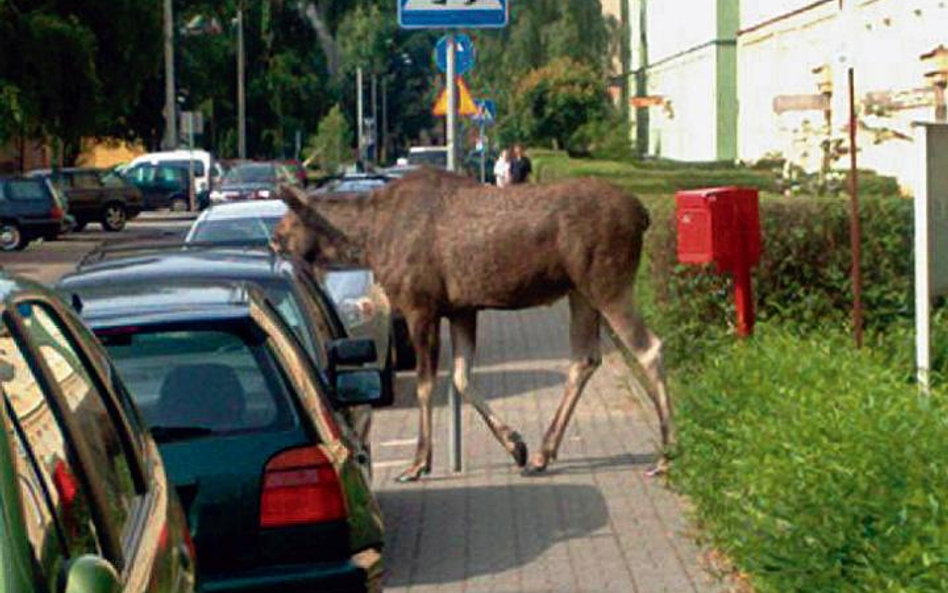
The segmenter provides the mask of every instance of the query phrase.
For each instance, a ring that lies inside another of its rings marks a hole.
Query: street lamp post
[[[237,85],[238,95],[237,99],[238,105],[238,157],[245,160],[247,154],[246,139],[246,110],[245,87],[245,58],[243,24],[243,7],[242,3],[238,3],[237,12]]]
[[[174,32],[173,23],[172,0],[164,0],[164,54],[165,76],[165,133],[163,143],[165,149],[174,149],[178,142],[174,58]]]

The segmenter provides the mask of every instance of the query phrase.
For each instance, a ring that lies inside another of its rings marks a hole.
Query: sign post
[[[930,365],[931,335],[930,310],[932,297],[948,293],[948,124],[923,123],[916,127],[916,144],[919,148],[914,202],[915,226],[915,271],[916,339],[917,374],[920,392],[924,395],[930,394]]]

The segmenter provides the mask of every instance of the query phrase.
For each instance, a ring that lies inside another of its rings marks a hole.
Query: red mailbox
[[[692,264],[715,264],[719,273],[729,272],[733,275],[735,283],[735,302],[737,307],[738,335],[745,336],[752,334],[754,321],[753,298],[751,290],[750,269],[759,263],[761,246],[758,190],[750,188],[726,187],[685,191],[676,193],[677,217],[678,258],[681,263]]]

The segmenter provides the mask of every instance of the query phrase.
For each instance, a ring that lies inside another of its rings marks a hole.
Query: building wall
[[[737,155],[737,60],[735,48],[739,17],[738,0],[691,0],[687,3],[664,0],[630,0],[631,66],[645,76],[638,84],[637,94],[663,98],[664,103],[632,114],[634,126],[647,129],[640,137],[647,138],[646,154],[679,160],[711,161],[735,159]],[[632,86],[636,88],[634,74]]]
[[[742,3],[741,32],[738,37],[738,91],[740,108],[738,123],[738,152],[740,159],[754,161],[768,154],[782,154],[810,170],[818,169],[822,161],[821,142],[827,138],[845,139],[848,128],[847,66],[839,61],[842,55],[848,55],[855,70],[856,93],[861,119],[858,137],[860,165],[909,181],[913,166],[912,122],[934,118],[934,95],[928,95],[928,104],[876,114],[868,113],[864,107],[867,93],[902,92],[928,88],[919,56],[941,43],[948,45],[948,9],[944,0],[858,0],[852,9],[851,24],[846,24],[836,0],[815,3],[802,0],[760,0]],[[822,110],[791,111],[779,115],[774,109],[774,99],[779,96],[817,94],[817,78],[812,69],[825,64],[831,65],[833,83],[829,126]],[[854,40],[849,48],[840,40],[848,35]],[[844,167],[849,163],[843,159],[834,165]]]

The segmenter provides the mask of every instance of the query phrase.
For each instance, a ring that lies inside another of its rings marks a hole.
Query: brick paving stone
[[[570,592],[697,593],[725,591],[727,587],[703,572],[699,565],[700,551],[689,536],[684,502],[659,481],[645,477],[645,471],[654,460],[658,436],[652,410],[633,394],[634,379],[616,351],[604,341],[608,359],[590,381],[565,436],[559,457],[545,477],[523,478],[470,406],[464,406],[464,473],[455,476],[447,471],[447,424],[446,391],[450,349],[445,326],[442,330],[441,375],[435,398],[435,455],[433,475],[411,486],[392,481],[413,455],[418,420],[413,391],[413,374],[399,375],[395,407],[376,412],[373,428],[375,483],[385,515],[387,531],[387,591],[411,593],[499,592],[522,593]],[[537,448],[561,398],[568,365],[567,308],[562,302],[552,307],[522,311],[481,313],[479,321],[479,348],[473,382],[498,414],[523,435],[532,449]]]

